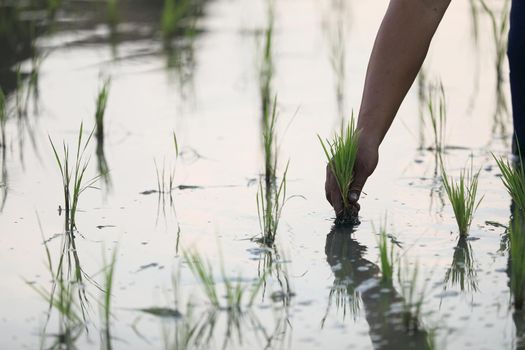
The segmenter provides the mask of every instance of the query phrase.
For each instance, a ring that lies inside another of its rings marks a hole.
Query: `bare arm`
[[[451,0],[391,0],[378,32],[369,62],[365,82],[357,126],[361,131],[361,135],[357,160],[354,177],[350,192],[350,200],[358,209],[357,200],[366,181],[375,169],[378,161],[378,148],[392,123],[400,105],[414,81],[426,56],[431,40]],[[337,183],[328,168],[325,188],[327,198],[334,208],[337,214],[342,211],[342,201]]]

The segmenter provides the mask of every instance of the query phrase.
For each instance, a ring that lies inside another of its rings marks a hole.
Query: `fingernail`
[[[349,197],[350,201],[355,202],[357,202],[358,198],[358,194],[354,192],[353,192],[351,193],[350,193]]]

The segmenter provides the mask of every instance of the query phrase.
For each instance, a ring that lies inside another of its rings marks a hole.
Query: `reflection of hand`
[[[368,141],[364,134],[362,134],[359,141],[358,151],[354,171],[354,179],[350,185],[349,198],[348,197],[351,209],[358,212],[360,208],[358,201],[362,190],[369,176],[372,174],[376,167],[378,162],[378,147],[374,144]],[[330,202],[337,216],[342,214],[344,208],[340,190],[336,179],[329,165],[327,165],[326,170],[325,192],[327,200]]]

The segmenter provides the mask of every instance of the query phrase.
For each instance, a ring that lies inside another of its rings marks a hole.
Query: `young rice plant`
[[[360,131],[356,129],[355,120],[352,116],[346,128],[342,127],[340,134],[336,134],[332,140],[323,141],[319,135],[318,136],[328,161],[330,168],[338,183],[344,206],[343,219],[352,219],[352,215],[350,210],[349,195],[350,185],[353,179],[354,168],[357,156]]]
[[[502,174],[501,178],[503,183],[511,197],[514,203],[521,212],[525,211],[525,174],[522,160],[520,159],[519,163],[515,167],[508,161],[501,158],[497,158],[493,155],[494,158]]]
[[[459,181],[455,181],[453,178],[448,176],[444,167],[443,163],[441,163],[443,183],[447,194],[453,208],[460,235],[465,236],[468,234],[474,213],[478,207],[483,197],[478,200],[476,199],[477,195],[478,181],[480,170],[476,173],[473,172],[472,161],[471,163],[470,169],[463,169],[460,173]]]

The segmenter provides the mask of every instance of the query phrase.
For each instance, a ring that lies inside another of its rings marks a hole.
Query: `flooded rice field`
[[[330,137],[358,109],[369,55],[388,1],[314,0],[118,0],[96,1],[58,0],[54,1],[3,1],[0,6],[0,85],[6,98],[0,120],[0,301],[1,349],[274,349],[507,349],[524,347],[525,315],[516,309],[509,269],[508,228],[512,205],[494,157],[510,157],[512,127],[505,52],[508,0],[453,1],[439,29],[424,65],[380,150],[380,164],[366,185],[361,201],[360,226],[333,227],[334,213],[324,194],[326,158],[318,138]],[[457,178],[466,166],[479,171],[478,198],[483,197],[473,218],[468,236],[461,236],[442,179],[439,158],[446,166],[447,174]],[[379,248],[382,241],[392,253],[393,274],[387,282]],[[427,105],[432,102],[446,109],[446,115],[432,118]]]

